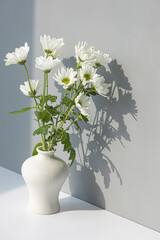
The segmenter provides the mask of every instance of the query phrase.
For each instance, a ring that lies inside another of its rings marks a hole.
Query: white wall
[[[100,133],[98,128],[91,129],[97,131],[92,133],[91,138],[86,135],[91,133],[89,126],[83,125],[83,132],[82,137],[76,134],[77,138],[71,133],[73,143],[77,151],[77,161],[70,170],[70,176],[63,189],[65,192],[70,193],[80,198],[93,203],[132,220],[154,229],[160,232],[159,218],[160,220],[160,193],[159,189],[160,177],[160,163],[159,158],[160,152],[159,143],[160,129],[159,125],[160,121],[159,105],[160,73],[160,29],[159,25],[160,19],[160,1],[156,0],[125,0],[121,1],[115,0],[102,0],[96,1],[86,0],[76,1],[72,0],[42,1],[34,0],[33,26],[33,37],[34,57],[39,56],[42,52],[39,40],[39,35],[48,34],[54,37],[63,37],[65,42],[65,47],[64,56],[70,57],[74,55],[74,45],[80,40],[86,40],[97,49],[109,53],[116,61],[109,67],[113,69],[111,73],[105,73],[109,80],[112,79],[118,81],[121,85],[122,81],[127,89],[128,81],[132,88],[125,100],[121,99],[117,105],[110,104],[100,97],[95,99],[93,106],[96,105],[97,110],[95,116],[100,118],[103,113],[109,110],[109,115],[116,119],[114,127],[120,126],[117,132],[116,140],[109,144],[103,144],[103,136],[108,140],[114,137],[108,129],[108,122],[102,125],[101,134],[97,136],[95,132]],[[57,154],[67,160],[67,155],[63,153],[62,148],[58,148]],[[130,97],[135,100],[138,111],[137,118],[135,115],[135,109],[133,105],[133,101],[130,102]],[[33,72],[35,78],[42,78],[42,73],[37,70]],[[52,83],[50,77],[50,86],[53,86],[52,92],[57,92],[56,86]],[[120,69],[121,64],[124,72],[124,77]],[[36,143],[36,139],[31,138],[33,144]],[[58,88],[58,95],[60,96],[61,88]],[[99,150],[102,145],[104,150]],[[119,140],[124,144],[122,145]]]

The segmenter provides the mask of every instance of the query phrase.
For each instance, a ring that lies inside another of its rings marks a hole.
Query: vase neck
[[[49,151],[44,151],[43,152],[42,147],[38,147],[37,150],[38,154],[41,155],[50,156],[54,156],[55,150]]]

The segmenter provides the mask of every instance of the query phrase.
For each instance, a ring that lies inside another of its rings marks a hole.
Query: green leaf
[[[76,126],[76,130],[82,131],[81,130],[81,129],[78,123],[77,124],[77,119],[75,122],[75,118],[72,116],[73,117],[69,117],[74,121],[74,123]]]
[[[42,120],[44,124],[45,123],[46,123],[50,121],[51,119],[51,117],[49,113],[45,110],[43,112],[37,111],[34,112],[38,120]]]
[[[69,97],[65,97],[62,99],[62,103],[66,105],[67,106],[71,105],[69,104],[74,105],[74,101],[68,98]]]
[[[57,107],[50,106],[48,105],[45,107],[48,112],[53,116],[55,116],[59,114],[60,112],[55,108]]]
[[[69,167],[71,167],[75,159],[76,155],[76,154],[75,150],[71,147],[69,160],[72,160]]]
[[[57,137],[60,139],[62,137],[63,133],[64,130],[62,129],[58,129],[57,133]]]
[[[75,159],[76,155],[75,151],[72,146],[70,140],[69,134],[63,130],[61,130],[60,134],[61,138],[61,142],[64,146],[64,149],[63,150],[68,152],[70,154],[69,159],[70,160],[72,160],[71,165],[70,163],[70,167],[73,163]]]
[[[98,94],[95,89],[91,88],[86,88],[88,89],[84,89],[84,91],[87,96],[94,95],[98,95]]]
[[[48,101],[55,102],[56,102],[57,98],[57,96],[47,95],[49,96],[45,96],[44,101],[44,103]]]
[[[23,108],[22,110],[18,110],[11,112],[8,113],[10,114],[18,114],[23,113],[30,110],[31,109],[36,108],[34,107],[29,107],[27,108]]]
[[[83,120],[84,122],[88,122],[88,118],[82,114],[81,113],[78,117],[79,120]]]
[[[33,156],[38,154],[37,149],[36,151],[37,147],[44,145],[41,143],[43,142],[40,142],[36,144],[33,150],[32,155]]]
[[[38,111],[34,111],[34,113],[39,121],[39,118],[40,120],[42,116],[42,112]]]
[[[51,119],[51,118],[50,114],[46,111],[45,112],[44,110],[42,119],[43,123],[48,123]]]
[[[64,144],[64,151],[68,151],[71,145],[70,138],[69,139],[69,134],[67,132],[63,131],[63,134],[61,140],[62,144]]]
[[[76,126],[76,130],[77,130],[81,131],[81,129],[78,123],[77,122],[76,120],[74,123]]]
[[[76,115],[78,114],[79,116],[80,112],[72,111],[73,114]]]
[[[48,134],[48,130],[51,126],[51,124],[47,124],[49,125],[42,126],[35,130],[33,133],[34,137],[36,135],[42,134],[43,135],[47,135]]]
[[[65,120],[65,116],[63,114],[61,117],[60,115],[60,120],[65,122],[67,122],[63,120]]]

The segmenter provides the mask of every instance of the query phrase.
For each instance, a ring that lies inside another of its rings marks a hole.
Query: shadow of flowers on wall
[[[88,124],[82,123],[80,124],[82,131],[81,133],[75,131],[74,129],[70,136],[72,141],[73,146],[77,152],[77,158],[73,165],[70,169],[69,182],[72,195],[101,207],[105,209],[106,204],[102,188],[97,183],[97,178],[100,179],[101,183],[106,190],[110,185],[110,176],[112,172],[116,173],[120,186],[123,182],[120,173],[112,161],[107,155],[107,151],[111,152],[111,145],[116,141],[120,142],[121,145],[124,146],[124,141],[132,141],[125,122],[125,115],[131,115],[136,120],[138,111],[137,109],[136,102],[132,96],[132,88],[127,77],[125,75],[121,65],[119,65],[115,59],[112,62],[108,64],[108,72],[104,67],[100,67],[98,71],[99,74],[103,75],[106,81],[109,85],[109,92],[107,98],[99,96],[95,98],[92,97],[96,112],[92,124]],[[67,67],[75,68],[76,66],[75,60],[72,56],[71,58],[63,60],[63,64]]]

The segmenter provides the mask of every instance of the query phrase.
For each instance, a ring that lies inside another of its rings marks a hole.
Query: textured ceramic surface
[[[21,171],[24,179],[28,187],[29,193],[29,200],[28,209],[32,212],[39,214],[52,214],[58,212],[60,208],[58,197],[62,186],[66,179],[68,175],[68,167],[66,163],[61,159],[55,156],[53,151],[48,152],[46,151],[41,151],[39,146],[38,150],[38,155],[29,158],[23,163]]]

